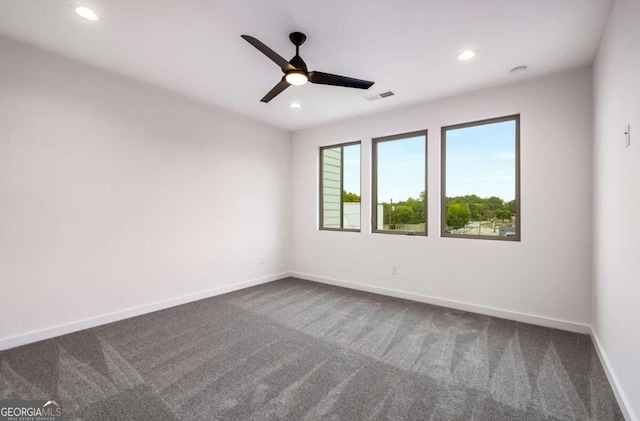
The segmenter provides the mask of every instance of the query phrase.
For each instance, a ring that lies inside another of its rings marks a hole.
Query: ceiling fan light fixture
[[[306,84],[308,81],[308,77],[304,72],[297,70],[293,70],[286,73],[285,79],[289,84],[298,86]]]

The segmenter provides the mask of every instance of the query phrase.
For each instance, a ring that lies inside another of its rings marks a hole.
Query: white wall
[[[0,37],[0,269],[0,340],[5,346],[20,343],[7,338],[141,306],[285,272],[289,266],[288,238],[290,133],[281,130],[17,43]]]
[[[592,114],[591,69],[583,68],[571,72],[485,90],[296,132],[292,140],[292,263],[293,272],[311,279],[346,281],[360,284],[378,291],[384,288],[443,299],[581,324],[589,324],[591,316],[592,244],[591,240]],[[318,231],[318,147],[335,143],[362,140],[363,152],[362,175],[363,221],[370,221],[371,138],[428,128],[428,232],[428,238],[371,234],[369,224],[363,224],[363,233]],[[521,113],[521,162],[522,242],[485,241],[439,237],[440,126],[508,115]],[[399,266],[399,276],[390,274],[393,265]]]
[[[629,415],[640,413],[640,337],[638,333],[640,286],[640,224],[635,224],[640,206],[640,58],[637,42],[640,37],[640,2],[617,0],[594,66],[594,171],[592,175],[591,130],[591,71],[585,69],[476,92],[296,132],[292,144],[284,131],[0,37],[0,297],[0,344],[15,344],[18,336],[150,305],[217,289],[232,288],[238,283],[273,279],[289,270],[321,280],[339,280],[362,285],[582,324],[591,323],[591,298],[594,294],[593,327]],[[429,129],[429,237],[373,235],[366,223],[361,234],[318,231],[318,146],[357,140],[363,140],[362,191],[362,221],[370,221],[370,138],[424,129]],[[439,180],[440,126],[517,113],[522,115],[522,243],[439,238]],[[624,148],[622,131],[629,122],[635,134],[631,148]],[[399,266],[399,275],[391,276],[391,266]]]
[[[597,299],[593,320],[594,330],[609,361],[611,369],[630,411],[630,418],[635,419],[640,415],[640,290],[640,49],[640,3],[636,0],[617,0],[614,7],[594,65],[594,213],[595,223],[594,252],[594,295]],[[631,147],[624,147],[624,126],[631,123]]]

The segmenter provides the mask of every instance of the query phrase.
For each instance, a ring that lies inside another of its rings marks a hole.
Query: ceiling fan
[[[367,89],[372,86],[374,82],[342,76],[316,71],[308,71],[306,64],[299,55],[299,47],[306,41],[306,35],[299,32],[294,32],[289,35],[289,38],[296,47],[296,55],[289,61],[286,60],[256,38],[246,35],[242,35],[243,40],[244,39],[264,54],[279,66],[284,73],[282,80],[260,100],[267,103],[291,85],[303,85],[308,82],[320,84],[356,88],[363,89]]]

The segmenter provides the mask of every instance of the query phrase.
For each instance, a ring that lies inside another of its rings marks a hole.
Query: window
[[[494,239],[519,241],[521,228],[520,218],[519,141],[520,119],[519,115],[505,117],[445,127],[442,128],[442,166],[441,236],[448,237]]]
[[[372,232],[377,233],[386,233],[426,235],[427,206],[426,193],[426,165],[427,131],[409,133],[373,139],[372,148],[373,154],[372,207]]]
[[[360,165],[361,147],[360,142],[354,142],[320,148],[320,229],[327,230],[360,231]]]

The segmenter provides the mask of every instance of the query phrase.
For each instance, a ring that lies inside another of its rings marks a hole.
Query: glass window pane
[[[356,144],[339,145],[321,148],[321,229],[333,229],[360,230],[360,143]]]
[[[343,147],[343,185],[342,189],[343,195],[343,228],[348,229],[360,229],[361,204],[360,195],[360,161],[361,157],[360,148],[360,144]]]
[[[373,231],[426,234],[426,201],[425,197],[426,145],[426,132],[395,136],[387,138],[374,139],[375,156],[374,169],[374,195],[376,199],[375,218]]]
[[[443,151],[445,155],[443,174],[444,180],[443,236],[454,236],[496,238],[518,240],[519,236],[517,196],[517,161],[518,117],[509,117],[472,124],[444,128]]]

